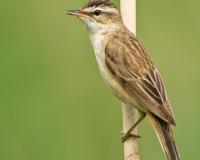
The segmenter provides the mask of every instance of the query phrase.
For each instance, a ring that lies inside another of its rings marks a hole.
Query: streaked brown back
[[[105,48],[105,58],[107,66],[110,71],[124,88],[141,104],[145,107],[151,112],[159,117],[165,121],[173,125],[176,125],[174,119],[172,110],[165,91],[163,83],[159,74],[155,66],[143,46],[135,36],[125,28],[124,29],[116,33],[112,36]]]

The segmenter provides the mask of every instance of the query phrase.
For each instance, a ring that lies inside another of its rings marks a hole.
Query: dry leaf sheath
[[[164,88],[163,83],[157,69],[143,46],[133,33],[130,32],[124,25],[119,11],[114,4],[107,0],[91,0],[78,10],[72,10],[68,11],[68,14],[77,16],[83,23],[85,28],[89,34],[92,45],[94,49],[100,72],[105,82],[114,95],[123,102],[129,106],[134,107],[139,111],[141,117],[131,129],[123,136],[122,141],[125,141],[132,129],[140,123],[146,114],[150,117],[160,142],[165,154],[169,160],[180,160],[180,158],[174,137],[170,125],[176,125],[171,107]]]

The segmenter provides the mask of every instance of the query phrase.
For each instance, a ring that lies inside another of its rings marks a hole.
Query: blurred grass
[[[33,1],[17,0],[0,1],[0,13],[1,17],[0,28],[0,128],[0,160],[38,160],[93,159],[97,160],[108,159],[123,160],[123,146],[120,141],[119,131],[122,129],[121,104],[110,92],[104,83],[99,73],[94,54],[87,34],[83,29],[81,22],[75,17],[65,15],[64,10],[69,9],[76,9],[82,6],[86,1],[81,0],[73,1],[67,1],[61,0],[57,1],[37,0]],[[200,159],[198,152],[199,136],[199,103],[198,99],[200,87],[200,76],[199,72],[200,64],[199,44],[200,40],[200,1],[161,1],[156,0],[152,1],[137,1],[137,36],[145,46],[157,67],[163,79],[174,113],[177,125],[173,129],[182,159]],[[149,159],[160,160],[165,158],[152,126],[148,124],[146,119],[138,128],[139,133],[143,138],[139,140],[139,152],[141,159]],[[119,1],[113,1],[119,8]]]

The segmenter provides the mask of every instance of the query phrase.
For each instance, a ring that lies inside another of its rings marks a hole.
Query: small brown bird
[[[105,82],[114,95],[120,100],[129,106],[134,107],[139,111],[140,117],[130,130],[122,137],[122,142],[129,136],[131,131],[135,127],[145,118],[146,114],[150,117],[164,152],[168,159],[169,160],[180,160],[180,158],[174,137],[170,125],[176,125],[171,107],[168,99],[160,76],[158,71],[141,42],[124,26],[120,12],[116,6],[108,0],[89,0],[85,5],[78,10],[68,10],[66,14],[77,16],[82,21],[91,41],[92,45],[94,49],[100,72]]]

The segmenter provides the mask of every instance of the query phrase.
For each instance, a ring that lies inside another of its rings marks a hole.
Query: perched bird
[[[180,160],[180,158],[174,137],[170,125],[176,125],[171,107],[168,99],[159,73],[144,47],[134,34],[132,33],[124,26],[120,12],[116,6],[108,0],[90,0],[78,10],[68,10],[66,14],[77,16],[82,21],[91,41],[102,77],[105,82],[111,91],[116,97],[127,105],[135,108],[140,112],[140,117],[130,130],[122,137],[122,141],[125,141],[134,127],[135,127],[145,118],[146,114],[149,116],[154,127],[164,152],[168,159],[169,160]]]

